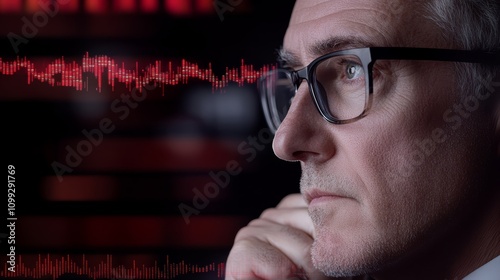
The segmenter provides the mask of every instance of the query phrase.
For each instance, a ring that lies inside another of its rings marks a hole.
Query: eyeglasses
[[[307,81],[310,94],[318,111],[325,120],[334,124],[347,124],[363,118],[372,106],[374,89],[373,70],[376,60],[421,60],[493,64],[500,64],[500,52],[469,51],[463,50],[389,47],[370,47],[336,51],[322,56],[314,60],[307,66],[299,70],[293,70],[280,68],[270,71],[262,76],[259,81],[258,86],[261,96],[261,101],[267,122],[272,131],[275,132],[285,118],[291,106],[294,97],[303,80]],[[376,84],[375,92],[380,90]]]

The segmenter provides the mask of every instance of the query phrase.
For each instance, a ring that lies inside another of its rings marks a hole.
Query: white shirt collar
[[[464,280],[497,280],[500,274],[500,256],[497,256],[497,257],[487,263],[476,270],[474,271],[463,279]]]

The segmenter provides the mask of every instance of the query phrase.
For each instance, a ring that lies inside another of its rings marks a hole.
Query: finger
[[[292,277],[297,270],[297,266],[279,250],[271,245],[258,239],[252,238],[236,242],[229,255],[226,265],[226,280],[259,279],[284,279]]]
[[[307,203],[303,196],[299,193],[297,194],[290,194],[283,198],[277,206],[277,208],[287,208],[304,207],[308,207]]]
[[[279,209],[271,208],[266,210],[262,213],[260,218],[271,221],[298,229],[307,233],[309,236],[314,237],[314,225],[309,215],[307,208],[293,208]]]
[[[262,219],[258,219],[253,221],[252,221],[250,225],[239,232],[236,239],[239,240],[243,240],[247,238],[255,238],[269,244],[273,247],[277,249],[297,266],[294,276],[306,276],[310,278],[314,274],[315,278],[323,275],[313,267],[310,252],[313,241],[312,237],[305,232],[296,228]]]

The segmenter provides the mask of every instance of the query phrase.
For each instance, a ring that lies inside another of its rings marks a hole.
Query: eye
[[[358,64],[350,62],[349,61],[346,65],[345,74],[347,79],[351,80],[359,78],[360,76],[363,72],[363,68]]]

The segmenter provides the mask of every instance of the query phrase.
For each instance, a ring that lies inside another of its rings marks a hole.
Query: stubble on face
[[[325,203],[309,207],[309,213],[315,228],[314,242],[311,249],[311,255],[314,266],[328,276],[333,277],[344,277],[368,274],[379,270],[393,259],[397,252],[401,250],[407,240],[411,240],[414,233],[410,230],[405,231],[397,238],[390,238],[374,223],[370,203],[360,194],[361,184],[346,177],[329,174],[318,174],[314,167],[303,165],[300,186],[303,194],[312,188],[326,192],[332,192],[346,197],[333,202],[329,206]]]
[[[384,174],[397,169],[411,158],[416,148],[414,142],[428,137],[437,126],[450,133],[450,123],[443,124],[442,115],[456,101],[452,81],[451,65],[426,61],[426,63],[401,63],[412,67],[397,69],[391,98],[375,105],[363,120],[344,126],[336,126],[318,121],[309,132],[315,139],[308,138],[311,142],[320,139],[333,139],[331,145],[335,152],[327,151],[332,158],[319,157],[325,150],[308,145],[310,158],[320,158],[321,162],[310,160],[302,160],[301,190],[303,194],[312,188],[327,192],[333,192],[349,198],[309,206],[310,215],[315,227],[314,243],[311,250],[312,263],[326,275],[335,277],[354,276],[376,272],[408,260],[423,245],[429,245],[435,236],[443,237],[435,232],[449,230],[448,221],[456,218],[473,192],[473,186],[479,186],[472,179],[482,172],[472,172],[471,167],[479,162],[480,148],[470,145],[478,129],[471,120],[439,147],[407,176],[403,176],[399,182],[389,182]],[[446,43],[438,40],[437,29],[422,18],[412,23],[413,28],[389,21],[407,17],[406,22],[417,20],[413,9],[404,8],[398,9],[398,15],[383,17],[388,14],[381,4],[387,1],[304,1],[298,1],[285,40],[284,49],[294,52],[300,59],[302,67],[317,57],[308,51],[311,45],[329,36],[350,37],[365,39],[376,46],[445,47]]]

